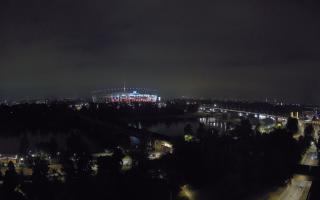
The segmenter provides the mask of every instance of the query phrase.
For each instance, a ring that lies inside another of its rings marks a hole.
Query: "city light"
[[[107,90],[97,91],[93,92],[93,97],[92,95],[93,102],[100,103],[118,103],[122,102],[124,103],[145,102],[150,102],[154,103],[156,102],[160,102],[161,98],[156,94],[153,92],[148,90],[142,89],[140,91],[136,88],[133,89],[129,88],[125,88],[122,90],[119,89],[115,90]]]
[[[186,142],[190,142],[194,140],[192,139],[194,139],[192,135],[187,135],[189,134],[185,135],[184,134],[184,139]]]
[[[195,194],[194,192],[189,185],[185,185],[181,186],[179,194],[180,197],[185,198],[189,200],[195,200]]]

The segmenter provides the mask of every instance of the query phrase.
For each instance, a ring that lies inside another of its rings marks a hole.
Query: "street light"
[[[192,191],[189,185],[184,185],[179,189],[181,189],[179,193],[179,196],[185,198],[189,200],[195,200],[195,196],[194,191]]]

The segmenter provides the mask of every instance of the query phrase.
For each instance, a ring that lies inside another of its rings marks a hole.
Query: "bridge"
[[[205,112],[228,112],[239,113],[240,117],[241,115],[245,116],[252,115],[258,118],[267,118],[282,119],[284,120],[288,117],[283,116],[268,114],[269,113],[255,112],[242,110],[238,109],[240,110],[233,109],[223,108],[215,106],[203,106],[199,109]]]

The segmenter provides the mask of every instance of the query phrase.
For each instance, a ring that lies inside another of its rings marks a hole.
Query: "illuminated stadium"
[[[125,88],[118,88],[95,91],[94,91],[92,95],[93,102],[97,103],[101,103],[122,102],[127,103],[136,102],[156,102],[160,101],[160,96],[159,98],[155,91],[150,90],[143,88],[127,88],[123,87]]]

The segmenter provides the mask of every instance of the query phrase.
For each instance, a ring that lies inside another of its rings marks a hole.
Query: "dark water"
[[[226,129],[226,121],[219,119],[215,117],[206,117],[204,118],[200,118],[192,120],[183,120],[171,122],[157,122],[146,124],[142,122],[141,121],[131,125],[138,128],[146,128],[147,130],[168,136],[175,137],[183,136],[184,134],[184,129],[186,125],[190,124],[192,128],[193,132],[196,132],[200,125],[204,123],[205,127],[215,128],[218,130],[225,131]]]
[[[188,121],[190,122],[183,121],[185,122],[181,122],[170,124],[170,125],[163,123],[159,123],[147,128],[149,131],[158,133],[163,135],[175,137],[182,136],[184,135],[184,129],[187,124],[190,124],[192,127],[193,131],[195,131],[197,130],[199,126],[199,122],[195,121]]]
[[[191,125],[194,132],[196,132],[201,122],[207,127],[213,127],[221,130],[225,129],[225,122],[221,120],[214,117],[208,117],[206,118],[201,118],[189,120],[162,121],[156,121],[150,122],[141,121],[137,122],[129,123],[129,126],[140,128],[144,128],[150,131],[172,137],[178,137],[184,135],[184,129],[187,124]],[[4,134],[7,136],[0,136],[0,154],[18,154],[21,141],[21,139],[25,134],[27,137],[30,145],[29,148],[32,151],[36,151],[38,143],[47,143],[52,137],[57,142],[60,151],[66,149],[66,141],[70,134],[68,133],[47,133],[29,132],[27,133],[21,133],[20,135],[16,135]],[[89,139],[83,134],[81,134],[83,139],[93,148],[90,149],[94,149],[96,145]]]

